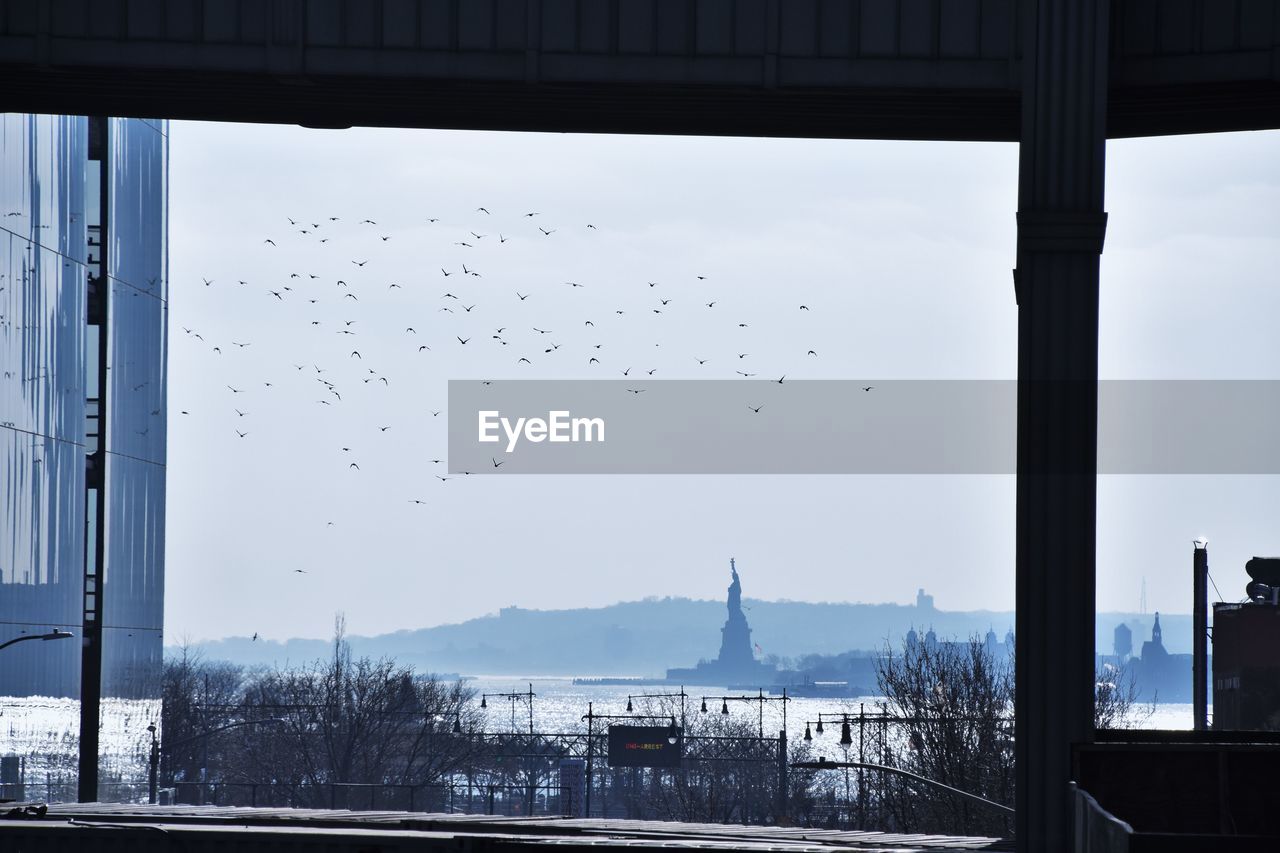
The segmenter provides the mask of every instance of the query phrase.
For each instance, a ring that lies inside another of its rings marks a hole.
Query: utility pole
[[[593,703],[589,702],[586,718],[588,725],[586,752],[586,777],[585,808],[585,816],[589,818],[591,814],[591,796],[593,780]]]

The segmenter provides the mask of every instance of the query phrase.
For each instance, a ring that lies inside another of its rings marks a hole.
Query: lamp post
[[[793,700],[787,695],[786,687],[780,696],[766,696],[760,688],[756,696],[745,695],[731,696],[703,696],[700,709],[700,713],[708,713],[707,699],[720,700],[721,704],[720,713],[725,716],[729,716],[728,701],[754,702],[759,704],[759,737],[763,741],[763,712],[765,703],[772,702],[782,702],[783,733],[786,731],[787,721],[787,703]]]
[[[517,702],[524,701],[528,706],[529,734],[534,735],[533,706],[533,700],[536,696],[530,683],[527,692],[482,693],[480,707],[487,710],[487,699],[491,697],[507,699],[511,704],[511,727],[513,734],[515,731],[515,709]]]
[[[0,650],[24,641],[39,640],[43,641],[72,638],[75,635],[69,631],[65,631],[55,628],[50,632],[45,634],[31,635],[21,635],[17,637],[0,644]]]
[[[161,744],[157,737],[157,726],[153,723],[147,726],[147,730],[151,736],[149,763],[149,804],[156,805],[159,764],[163,754],[184,745],[220,732],[239,727],[269,723],[285,723],[283,718],[265,718],[263,719],[238,721],[196,734],[173,743]]]
[[[629,695],[626,710],[629,714],[633,712],[633,698],[647,699],[664,698],[679,698],[681,710],[681,728],[687,728],[686,702],[688,695],[685,691],[683,685],[678,692],[650,693]]]

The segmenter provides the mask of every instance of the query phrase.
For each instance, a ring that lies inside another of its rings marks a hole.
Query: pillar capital
[[[1108,215],[1102,211],[1020,210],[1016,214],[1018,230],[1018,252],[1076,253],[1097,255],[1102,253]]]

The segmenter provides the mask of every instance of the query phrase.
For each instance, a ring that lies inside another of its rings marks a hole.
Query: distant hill
[[[679,598],[653,598],[588,609],[538,610],[508,607],[496,614],[453,624],[350,639],[355,654],[392,657],[423,672],[510,675],[617,675],[662,676],[668,667],[688,666],[717,654],[726,611],[725,602]],[[941,639],[964,638],[993,628],[1001,640],[1014,623],[1013,612],[979,611],[945,611],[926,606],[890,604],[771,602],[744,599],[746,615],[763,654],[790,657],[882,648],[887,641],[896,646],[913,625],[923,635],[931,626]],[[192,645],[207,658],[253,665],[278,665],[304,662],[329,655],[328,639],[292,639],[282,642],[233,637]],[[1098,615],[1097,651],[1110,654],[1114,627],[1122,620],[1131,626],[1136,652],[1150,635],[1152,616],[1127,613],[1109,613]],[[1190,652],[1190,616],[1179,614],[1161,614],[1166,649],[1173,654]]]

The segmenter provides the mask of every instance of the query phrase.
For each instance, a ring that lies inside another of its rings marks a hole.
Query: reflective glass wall
[[[149,747],[148,723],[159,725],[163,635],[164,519],[166,444],[168,122],[125,119],[109,119],[106,167],[107,284],[109,295],[105,408],[105,557],[101,591],[102,649],[101,688],[100,799],[128,799],[136,790],[140,760]]]
[[[25,759],[24,782],[44,799],[76,797],[77,752],[82,728],[80,701],[100,692],[98,758],[101,799],[129,799],[145,781],[146,725],[159,718],[162,635],[167,335],[167,123],[157,121],[112,119],[96,123],[81,117],[0,115],[0,643],[61,629],[75,633],[75,639],[21,641],[0,649],[0,753]],[[82,673],[99,670],[84,663],[97,655],[87,638],[100,636],[100,690],[82,690]],[[106,145],[91,141],[96,127]],[[101,489],[91,472],[101,469]]]
[[[86,118],[4,115],[0,117],[0,642],[57,628],[80,634],[80,600],[85,554],[85,462],[84,458],[87,248],[85,206]],[[79,696],[80,657],[78,640],[19,642],[0,651],[0,696],[42,696],[74,698]]]

